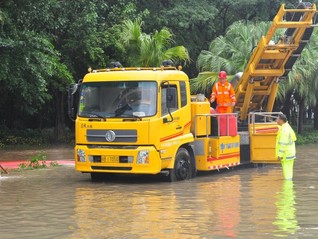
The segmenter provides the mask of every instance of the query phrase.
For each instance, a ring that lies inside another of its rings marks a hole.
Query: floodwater
[[[282,172],[279,165],[238,168],[226,171],[205,173],[191,180],[173,183],[164,182],[161,177],[113,177],[102,182],[92,183],[89,175],[75,172],[73,166],[52,167],[47,169],[13,172],[0,178],[0,198],[1,206],[0,213],[0,239],[19,238],[60,238],[75,239],[124,238],[135,239],[187,238],[191,239],[256,238],[318,238],[318,174],[317,145],[297,146],[297,159],[295,166],[293,182],[282,180]]]

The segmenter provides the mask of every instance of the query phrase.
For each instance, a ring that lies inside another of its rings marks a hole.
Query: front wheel
[[[184,148],[180,148],[177,153],[176,156],[174,167],[174,168],[169,170],[169,175],[171,183],[172,182],[182,180],[186,180],[192,178],[193,174],[193,168],[194,166],[192,162],[189,152]]]

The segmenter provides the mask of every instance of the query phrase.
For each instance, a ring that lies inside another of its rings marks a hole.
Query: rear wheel
[[[182,180],[186,180],[192,178],[193,172],[193,168],[194,166],[191,159],[189,152],[184,148],[180,148],[177,153],[176,156],[174,167],[174,168],[169,170],[169,178],[171,182],[176,181]]]

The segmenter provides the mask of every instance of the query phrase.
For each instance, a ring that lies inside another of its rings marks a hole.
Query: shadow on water
[[[102,173],[92,180],[91,179],[92,183],[111,183],[134,184],[142,184],[165,183],[170,183],[168,175],[164,173],[159,174],[155,175],[148,175],[144,174],[140,175],[120,174],[112,173]],[[202,178],[206,177],[210,178],[210,179],[214,177],[225,176],[229,174],[232,174],[238,171],[243,170],[257,168],[270,168],[274,165],[265,165],[247,164],[227,169],[225,168],[219,170],[211,171],[198,171],[195,178],[185,181],[192,181],[198,178]],[[88,172],[87,175],[91,175]],[[172,183],[178,183],[177,181]]]

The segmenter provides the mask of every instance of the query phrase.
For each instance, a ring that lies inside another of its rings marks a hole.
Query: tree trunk
[[[65,97],[64,93],[58,91],[55,95],[56,114],[55,127],[54,134],[56,141],[61,141],[65,140],[66,136],[66,132],[65,129],[66,127],[65,122],[64,101]]]
[[[306,120],[310,122],[311,122],[311,117],[313,110],[313,109],[309,107],[307,113],[307,115]]]
[[[303,134],[304,132],[304,115],[306,111],[303,109],[305,108],[304,101],[302,98],[299,102],[299,106],[298,119],[298,132],[299,134]]]
[[[282,107],[281,111],[286,115],[287,119],[292,120],[291,117],[291,111],[290,113],[291,107],[291,98],[292,92],[290,91],[288,92],[287,92],[283,107]]]
[[[318,105],[317,103],[314,109],[314,129],[318,129]]]

